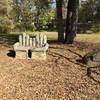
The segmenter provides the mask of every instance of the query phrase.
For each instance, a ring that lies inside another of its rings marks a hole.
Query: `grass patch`
[[[30,35],[30,36],[34,36],[39,33],[45,34],[47,36],[48,40],[57,40],[58,36],[58,33],[56,32],[24,32],[26,33]],[[18,34],[16,35],[23,34],[23,32],[13,32],[9,34],[11,35],[15,35]]]
[[[89,34],[77,34],[76,39],[75,37],[75,41],[84,42],[98,43],[100,43],[100,31],[99,33]],[[13,44],[14,42],[19,40],[18,39],[19,34],[23,34],[23,32],[11,32],[13,33],[5,34],[0,34],[0,42],[4,41],[4,43],[7,39],[10,43],[12,41]],[[58,36],[57,32],[41,32],[41,33],[46,35],[49,41],[50,40],[57,40]],[[38,33],[40,32],[25,32],[31,36],[34,36]]]
[[[96,43],[100,43],[100,34],[77,34],[75,41],[76,39],[76,41],[87,42]]]

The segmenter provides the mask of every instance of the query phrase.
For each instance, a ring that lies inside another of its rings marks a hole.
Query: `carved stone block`
[[[32,57],[30,58],[34,59],[39,60],[37,59],[42,60],[40,59],[45,60],[46,58],[46,52],[41,52],[43,51],[39,52],[34,51],[33,53],[32,51]]]
[[[15,54],[17,59],[28,59],[28,51],[24,50],[19,51],[21,50],[18,50],[18,52],[17,50]]]
[[[22,34],[24,35],[19,35],[19,42],[16,42],[13,47],[14,47],[14,51],[16,52],[16,56],[15,57],[19,59],[28,59],[30,54],[32,55],[30,57],[33,59],[38,59],[36,60],[41,59],[46,59],[46,51],[47,51],[49,46],[47,42],[47,38],[46,35],[40,34],[42,33],[37,34],[35,38],[30,38],[30,36],[25,33]],[[31,53],[28,52],[32,51],[31,52]]]

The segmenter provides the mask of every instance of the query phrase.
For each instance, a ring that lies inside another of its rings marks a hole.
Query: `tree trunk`
[[[66,32],[65,37],[65,42],[68,44],[73,44],[75,36],[76,36],[77,27],[78,17],[78,10],[79,4],[79,0],[69,0],[68,2],[68,6],[67,11],[68,9],[67,13],[66,24],[66,30],[65,34]]]
[[[63,23],[62,10],[62,4],[63,0],[56,0],[56,4],[57,14],[57,24],[58,36],[58,40],[59,42],[63,42],[64,40],[64,28]]]

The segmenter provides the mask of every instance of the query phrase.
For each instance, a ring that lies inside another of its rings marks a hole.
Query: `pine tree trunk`
[[[63,42],[64,40],[64,28],[63,23],[62,10],[62,4],[63,0],[56,0],[56,4],[57,14],[57,24],[58,36],[58,40],[59,42]]]
[[[68,6],[67,10],[68,10],[67,14],[66,23],[66,30],[65,34],[66,32],[65,37],[65,42],[68,44],[73,44],[75,36],[76,36],[77,27],[78,17],[78,10],[79,4],[79,0],[69,0],[68,2]]]

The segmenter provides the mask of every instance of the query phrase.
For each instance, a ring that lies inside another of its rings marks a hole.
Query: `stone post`
[[[29,39],[30,45],[32,48],[32,38]]]
[[[22,35],[19,35],[19,46],[22,46],[23,45],[22,40],[23,42],[22,38]]]
[[[43,45],[43,36],[44,35],[40,34],[40,47],[44,46]]]
[[[26,35],[26,46],[29,46],[29,35]]]
[[[44,35],[43,40],[43,44],[46,44],[47,42],[47,37],[48,36]]]
[[[36,46],[36,40],[37,39],[33,38],[33,44],[32,44],[35,49]]]
[[[26,38],[26,33],[23,33],[23,46],[27,45],[26,44],[25,42]]]
[[[16,58],[19,59],[28,59],[29,58],[28,55],[28,50],[17,50],[16,53]]]
[[[39,42],[40,38],[40,34],[37,34],[36,37],[36,44],[38,48],[39,46],[39,44],[40,40]]]

